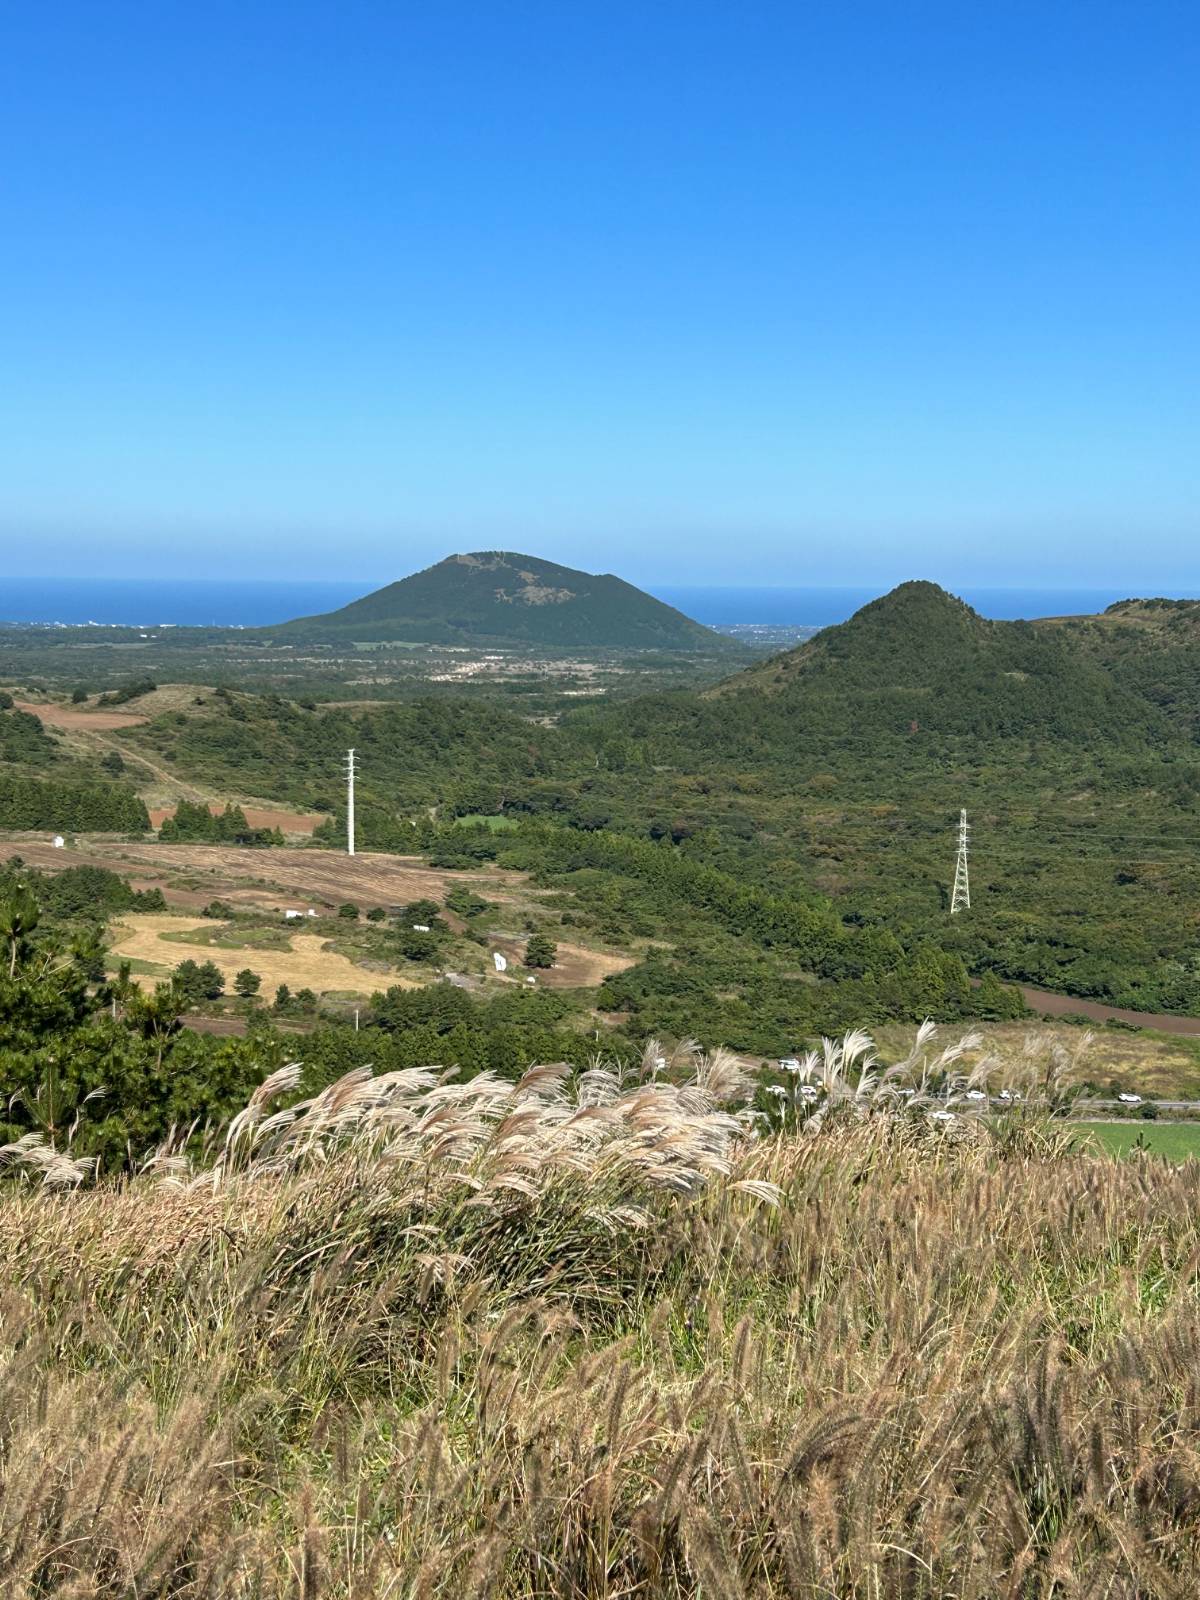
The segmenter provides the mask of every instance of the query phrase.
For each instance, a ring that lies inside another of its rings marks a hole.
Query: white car
[[[797,1073],[800,1069],[800,1062],[797,1058],[791,1057],[786,1058],[781,1058],[778,1063],[780,1070],[791,1073]]]
[[[968,1101],[977,1102],[986,1101],[987,1097],[986,1092],[976,1089],[966,1090],[965,1097]]]
[[[1130,1092],[1123,1092],[1118,1094],[1117,1098],[1120,1103],[1131,1105],[1140,1104],[1143,1098],[1138,1094]]]

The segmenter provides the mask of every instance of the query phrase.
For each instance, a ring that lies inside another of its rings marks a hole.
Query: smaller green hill
[[[374,592],[334,612],[296,620],[270,630],[275,634],[369,642],[390,640],[442,644],[539,646],[554,649],[605,648],[700,650],[727,649],[729,641],[612,574],[593,575],[530,556],[494,551],[453,555],[431,567]]]
[[[786,723],[832,733],[839,725],[852,735],[931,732],[984,737],[1048,737],[1090,744],[1105,739],[1153,739],[1169,735],[1169,727],[1159,708],[1111,670],[1095,649],[1084,646],[1075,629],[1025,622],[988,620],[934,583],[909,581],[801,646],[737,674],[711,692],[715,697],[737,696],[741,719],[761,717],[778,733]]]

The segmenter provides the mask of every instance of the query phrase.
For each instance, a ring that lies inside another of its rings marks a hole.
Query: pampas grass
[[[972,1111],[965,1091],[992,1069],[941,1053],[925,1030],[901,1072],[880,1067],[865,1035],[824,1043],[795,1076],[818,1095],[765,1114],[736,1058],[654,1048],[630,1070],[536,1066],[515,1084],[484,1076],[459,1084],[439,1070],[347,1078],[297,1106],[294,1075],[273,1076],[205,1159],[168,1147],[132,1182],[50,1188],[23,1154],[0,1195],[0,1595],[231,1597],[595,1596],[786,1596],[846,1600],[1192,1596],[1200,1590],[1200,1168],[1073,1153],[1032,1098],[997,1123]],[[1074,1063],[1046,1063],[1032,1046],[1028,1090],[1052,1101]]]

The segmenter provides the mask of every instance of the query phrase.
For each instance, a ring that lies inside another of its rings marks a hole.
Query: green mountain
[[[932,582],[907,582],[799,647],[752,666],[710,691],[712,698],[737,697],[739,718],[773,723],[782,733],[789,725],[857,737],[930,733],[984,737],[1047,737],[1091,745],[1115,738],[1126,743],[1131,736],[1152,740],[1171,736],[1171,722],[1143,680],[1156,677],[1147,662],[1163,658],[1162,632],[1131,623],[1141,637],[1130,640],[1117,636],[1115,618],[1039,622],[990,621]]]
[[[512,644],[556,648],[619,648],[688,650],[726,648],[727,640],[614,575],[593,575],[530,556],[494,551],[453,555],[431,567],[370,594],[334,612],[286,623],[272,632],[361,641],[389,640],[446,644]]]

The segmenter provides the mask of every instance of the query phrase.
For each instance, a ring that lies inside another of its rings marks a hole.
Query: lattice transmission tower
[[[355,780],[357,769],[357,759],[355,750],[352,746],[344,759],[347,777],[347,853],[351,856],[355,856]]]
[[[951,904],[951,914],[970,907],[969,869],[968,865],[969,843],[969,829],[965,807],[960,812],[958,835],[958,846]]]

